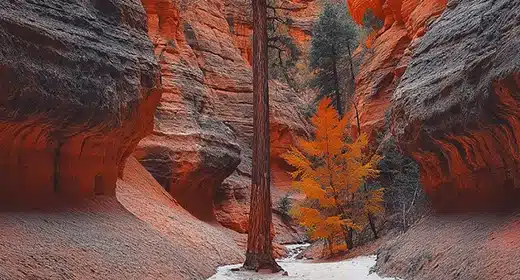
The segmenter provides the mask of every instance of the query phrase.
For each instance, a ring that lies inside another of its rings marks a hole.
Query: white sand
[[[296,260],[293,256],[277,261],[290,276],[284,276],[281,274],[267,274],[244,271],[233,272],[231,269],[241,267],[241,264],[221,267],[217,270],[217,274],[207,280],[264,280],[287,279],[310,280],[334,280],[338,279],[349,280],[393,280],[397,278],[383,278],[374,273],[370,275],[370,270],[376,263],[376,255],[372,256],[363,256],[339,262],[314,262],[306,260]],[[289,248],[295,250],[302,245]]]

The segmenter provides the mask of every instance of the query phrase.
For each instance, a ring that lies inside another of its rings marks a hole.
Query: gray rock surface
[[[438,20],[431,25],[414,52],[409,65],[393,95],[392,104],[393,130],[402,146],[420,163],[423,183],[441,208],[453,206],[463,208],[469,204],[479,207],[504,206],[504,202],[519,197],[520,127],[520,31],[520,1],[480,1],[459,0],[450,1],[446,10]]]
[[[160,78],[151,43],[147,36],[146,16],[139,0],[80,1],[74,0],[37,1],[33,0],[16,1],[10,0],[0,2],[0,198],[23,200],[33,197],[38,200],[55,196],[80,197],[91,196],[95,193],[113,194],[118,173],[129,152],[152,127],[152,117],[160,95]]]

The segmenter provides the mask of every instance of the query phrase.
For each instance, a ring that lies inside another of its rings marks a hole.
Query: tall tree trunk
[[[267,269],[277,273],[281,268],[273,258],[271,229],[272,219],[272,204],[270,190],[270,148],[269,125],[268,62],[268,42],[267,27],[266,0],[253,0],[253,95],[253,127],[254,131],[253,140],[252,177],[251,196],[246,259],[243,267],[248,270],[254,270]]]
[[[343,117],[343,113],[341,93],[339,85],[339,78],[337,66],[337,55],[334,46],[333,44],[331,48],[333,56],[332,61],[333,65],[333,74],[334,84],[336,109],[337,109],[339,117],[341,118]]]
[[[327,241],[329,249],[329,254],[332,256],[334,252],[333,251],[333,238],[329,235],[327,239]]]
[[[347,231],[347,240],[348,240],[346,245],[349,250],[353,249],[354,246],[353,241],[353,229],[349,227]]]
[[[355,77],[354,73],[353,60],[350,46],[348,43],[347,46],[349,57],[350,68],[351,80],[352,91],[352,95],[354,95],[355,91]]]
[[[355,90],[355,78],[353,64],[353,60],[351,52],[350,45],[347,44],[348,54],[349,54],[350,70],[351,76],[352,94],[352,98],[354,98]],[[378,236],[377,231],[372,213],[368,212],[367,214],[370,227],[375,239],[378,239]],[[358,108],[356,103],[355,100],[351,100],[354,107],[357,126],[358,138],[361,134],[360,119]],[[364,189],[366,193],[368,191],[365,184],[365,188]]]

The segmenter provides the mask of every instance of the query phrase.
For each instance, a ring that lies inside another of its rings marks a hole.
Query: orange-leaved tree
[[[293,215],[300,223],[308,229],[311,238],[327,240],[331,249],[338,237],[342,239],[350,250],[353,246],[352,241],[352,230],[359,231],[367,225],[367,213],[383,213],[383,190],[379,189],[366,192],[359,189],[367,179],[376,177],[378,173],[376,168],[379,157],[375,156],[367,161],[364,151],[368,143],[368,137],[363,134],[354,141],[349,141],[346,128],[347,122],[346,118],[339,119],[337,112],[332,106],[330,98],[325,98],[319,103],[316,114],[311,118],[315,130],[313,139],[298,139],[297,147],[293,147],[282,156],[296,170],[290,173],[294,179],[293,187],[302,192],[306,197],[305,201],[291,211]]]

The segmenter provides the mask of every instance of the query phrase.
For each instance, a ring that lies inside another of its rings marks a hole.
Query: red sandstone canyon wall
[[[376,16],[384,21],[384,27],[378,32],[369,49],[356,51],[356,59],[360,61],[359,71],[356,77],[356,102],[360,112],[362,130],[369,133],[375,133],[383,128],[385,124],[385,115],[390,107],[392,95],[400,81],[401,77],[410,63],[410,57],[424,32],[426,22],[433,21],[445,10],[446,0],[430,1],[404,0],[348,0],[347,3],[353,18],[358,24],[362,23],[364,15],[370,8]],[[356,125],[353,117],[352,126]]]
[[[33,206],[61,197],[71,200],[79,198],[92,197],[96,194],[115,195],[116,181],[125,161],[139,141],[152,130],[153,114],[160,97],[160,77],[152,46],[147,36],[146,15],[139,1],[58,1],[26,2],[1,1],[0,9],[0,105],[0,205],[12,204],[18,206],[25,204]]]
[[[141,141],[134,155],[171,195],[188,211],[202,220],[211,221],[217,220],[222,224],[241,233],[246,232],[251,167],[252,117],[252,103],[251,68],[247,60],[247,46],[237,39],[240,29],[239,25],[229,26],[229,2],[218,0],[197,1],[193,3],[155,0],[142,0],[148,16],[149,35],[155,47],[155,52],[160,64],[164,91],[155,116],[154,134]],[[273,152],[273,161],[277,161],[282,150],[292,144],[294,135],[306,134],[306,122],[298,109],[305,103],[283,83],[271,82],[271,128]],[[281,174],[285,181],[284,172],[274,170],[273,174]],[[244,37],[250,38],[250,31],[246,28]],[[273,176],[276,183],[277,176]]]
[[[310,47],[310,42],[312,38],[312,25],[321,12],[321,7],[318,0],[281,0],[274,4],[278,6],[277,15],[281,18],[289,18],[288,33],[305,55]],[[239,49],[245,60],[251,64],[252,52],[252,11],[250,5],[250,1],[244,0],[224,0],[224,12],[235,44]]]
[[[422,182],[439,209],[492,209],[516,206],[520,197],[520,175],[519,171],[520,149],[520,55],[518,51],[520,44],[520,29],[518,13],[520,1],[469,1],[452,1],[440,18],[432,25],[411,57],[411,61],[393,96],[393,129],[404,149],[414,157],[420,165]]]
[[[518,25],[515,21],[515,11],[519,9],[517,1],[452,1],[449,5],[444,1],[364,1],[348,0],[354,19],[360,22],[365,9],[371,8],[385,23],[369,50],[357,53],[361,63],[356,82],[356,92],[363,130],[374,134],[388,124],[405,151],[416,159],[421,168],[421,180],[438,210],[490,209],[518,203],[518,129],[518,56],[514,49],[518,47]]]

